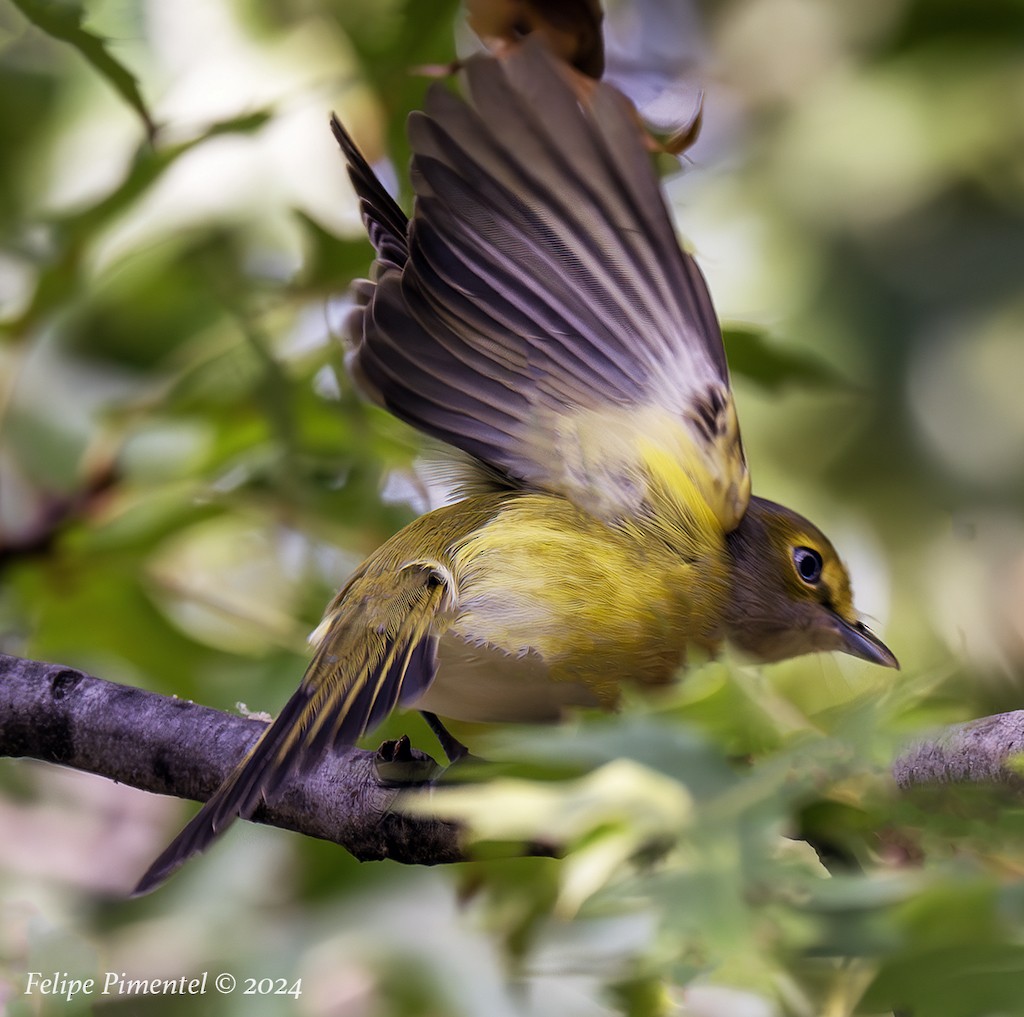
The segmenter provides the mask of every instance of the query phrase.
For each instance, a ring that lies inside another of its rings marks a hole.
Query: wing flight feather
[[[416,210],[403,232],[401,215],[336,119],[332,125],[347,158],[371,238],[378,249],[374,286],[359,290],[361,303],[349,322],[352,373],[371,396],[410,424],[470,454],[513,484],[558,493],[613,520],[637,514],[647,496],[645,448],[657,444],[681,465],[727,531],[736,525],[746,509],[749,487],[719,327],[705,282],[693,259],[681,250],[631,104],[612,86],[600,83],[581,94],[568,71],[537,42],[529,40],[506,57],[472,59],[465,65],[469,104],[438,84],[409,122]],[[586,467],[601,451],[603,413],[627,434],[616,462],[597,471]],[[629,422],[635,409],[636,420],[657,421],[654,435]]]

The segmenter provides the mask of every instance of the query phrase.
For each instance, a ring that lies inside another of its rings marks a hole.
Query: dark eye
[[[820,553],[811,548],[801,546],[795,548],[793,552],[793,560],[799,576],[806,584],[815,584],[821,577],[823,562]]]

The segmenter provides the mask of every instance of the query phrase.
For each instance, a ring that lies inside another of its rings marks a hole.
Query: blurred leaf
[[[413,798],[407,803],[411,811],[425,811],[469,823],[480,840],[541,840],[557,844],[578,841],[605,824],[628,826],[634,847],[655,834],[682,829],[693,811],[690,797],[683,786],[629,760],[617,760],[604,765],[579,781],[544,783],[502,778],[479,787],[447,787],[435,789],[427,799]]]
[[[483,739],[481,751],[485,758],[515,764],[514,772],[542,779],[590,770],[617,759],[631,759],[643,766],[670,776],[684,784],[693,795],[702,798],[723,792],[736,782],[736,774],[728,764],[720,746],[689,727],[653,718],[627,715],[612,720],[594,716],[584,725],[551,729],[511,728],[494,732]]]
[[[1009,1016],[1024,1014],[1024,947],[1010,944],[976,944],[966,939],[956,946],[935,950],[910,951],[885,963],[861,1001],[862,1011],[871,1013],[891,1008],[907,1011],[918,1017],[978,1017],[997,1014]]]
[[[898,53],[904,48],[910,48],[937,37],[950,37],[962,46],[973,37],[979,38],[990,48],[998,48],[1004,40],[1018,40],[1024,29],[1024,11],[1017,0],[988,0],[968,8],[957,0],[911,0],[906,6],[888,43],[892,53]]]
[[[19,178],[19,161],[38,139],[42,125],[50,125],[59,92],[59,79],[55,76],[43,73],[33,68],[24,68],[0,62],[0,95],[17,99],[0,103],[0,224],[16,223],[23,217],[22,182]]]
[[[189,237],[190,242],[167,242],[145,250],[137,251],[91,288],[85,299],[71,311],[61,333],[65,347],[79,356],[106,360],[125,369],[151,371],[166,365],[168,357],[224,320],[225,308],[212,289],[200,258],[201,240]]]
[[[722,327],[730,372],[743,376],[774,392],[789,386],[797,386],[815,389],[854,389],[854,385],[833,367],[813,354],[794,351],[770,340],[764,331],[752,327],[735,325]]]
[[[274,541],[274,533],[257,520],[226,514],[180,531],[156,549],[147,562],[147,575],[152,596],[168,619],[197,642],[240,655],[264,656],[275,646],[296,650],[302,646],[305,627],[295,621],[294,608],[298,594],[297,585],[284,563],[285,535]]]
[[[94,231],[131,205],[169,169],[185,153],[213,138],[234,133],[246,134],[258,131],[271,119],[270,111],[261,110],[251,112],[214,123],[197,136],[187,141],[156,149],[146,141],[140,144],[128,173],[119,186],[110,194],[95,205],[79,213],[74,213],[59,220],[59,225],[73,237],[79,238]]]
[[[458,0],[435,0],[431,4],[414,0],[399,0],[392,4],[376,4],[365,7],[346,0],[327,0],[332,14],[343,25],[359,55],[361,71],[367,83],[374,91],[384,109],[383,125],[388,141],[387,149],[395,165],[404,167],[408,163],[409,149],[404,120],[409,110],[420,106],[431,80],[415,70],[420,67],[449,64],[454,57],[453,32],[462,13]],[[406,174],[400,174],[403,187],[407,186]]]
[[[663,979],[649,976],[627,980],[611,987],[610,995],[625,1017],[659,1017],[679,1013],[673,1002]],[[712,1013],[706,1017],[715,1017]],[[733,1011],[732,1017],[737,1017]]]
[[[40,272],[35,293],[28,307],[18,319],[3,324],[15,335],[22,335],[78,293],[81,282],[82,260],[88,245],[101,229],[136,202],[182,155],[211,138],[227,133],[248,133],[259,129],[269,119],[270,113],[256,112],[217,123],[192,140],[155,151],[147,140],[137,150],[132,164],[123,181],[105,198],[84,210],[60,218],[49,224],[53,232],[51,247],[57,252]]]
[[[137,79],[108,51],[106,41],[83,28],[84,8],[77,0],[13,0],[13,2],[33,24],[51,37],[73,46],[139,115],[145,126],[148,138],[152,139],[156,132],[156,127],[138,88]]]
[[[301,291],[318,293],[322,292],[337,293],[343,285],[357,276],[368,272],[373,256],[373,251],[365,235],[355,239],[342,239],[328,232],[317,222],[301,210],[295,209],[292,214],[304,225],[307,246],[301,281]]]

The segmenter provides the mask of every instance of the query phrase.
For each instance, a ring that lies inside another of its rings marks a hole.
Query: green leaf
[[[41,271],[35,293],[29,305],[18,319],[3,323],[14,336],[22,335],[77,293],[80,282],[83,256],[89,244],[103,227],[124,212],[161,178],[180,157],[206,140],[228,133],[250,133],[262,127],[272,115],[266,111],[257,111],[213,124],[197,137],[188,141],[161,149],[154,149],[148,140],[140,145],[126,176],[112,192],[93,206],[61,218],[54,223],[57,254]]]
[[[973,1017],[990,1014],[1024,1015],[1024,947],[1017,945],[963,943],[954,947],[906,955],[885,964],[861,1001],[861,1012],[873,1013],[890,1008],[903,1008],[917,1017]]]
[[[723,326],[723,335],[730,371],[743,376],[774,392],[789,386],[798,386],[815,389],[853,389],[853,383],[825,361],[812,354],[788,349],[771,339],[762,330],[742,325]]]
[[[364,234],[354,239],[340,238],[329,232],[303,211],[294,208],[293,213],[303,226],[306,240],[305,262],[299,287],[302,292],[322,293],[341,293],[348,282],[356,276],[368,274],[373,258],[373,250]]]
[[[105,40],[82,27],[83,11],[81,6],[59,0],[12,0],[15,4],[34,25],[51,37],[73,46],[139,115],[150,138],[156,134],[156,126],[142,97],[135,76],[109,53]]]

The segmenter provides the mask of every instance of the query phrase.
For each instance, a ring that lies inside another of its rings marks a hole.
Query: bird
[[[143,877],[136,892],[147,893],[240,817],[277,795],[291,774],[311,770],[329,751],[351,745],[398,707],[419,708],[437,732],[450,760],[464,751],[439,718],[490,722],[556,720],[576,706],[615,710],[625,685],[658,686],[672,681],[694,654],[716,654],[725,643],[757,662],[771,662],[816,651],[840,651],[882,666],[899,668],[894,654],[865,626],[854,606],[849,575],[828,537],[801,514],[752,494],[721,333],[705,280],[692,256],[682,249],[634,109],[621,92],[603,81],[580,87],[575,73],[531,38],[500,57],[480,55],[463,62],[465,99],[438,81],[408,121],[414,206],[411,218],[396,204],[337,117],[330,119],[376,255],[370,278],[355,285],[345,361],[356,386],[371,400],[448,449],[452,500],[413,521],[369,556],[332,600],[313,638],[315,649],[300,686],[255,746]]]

